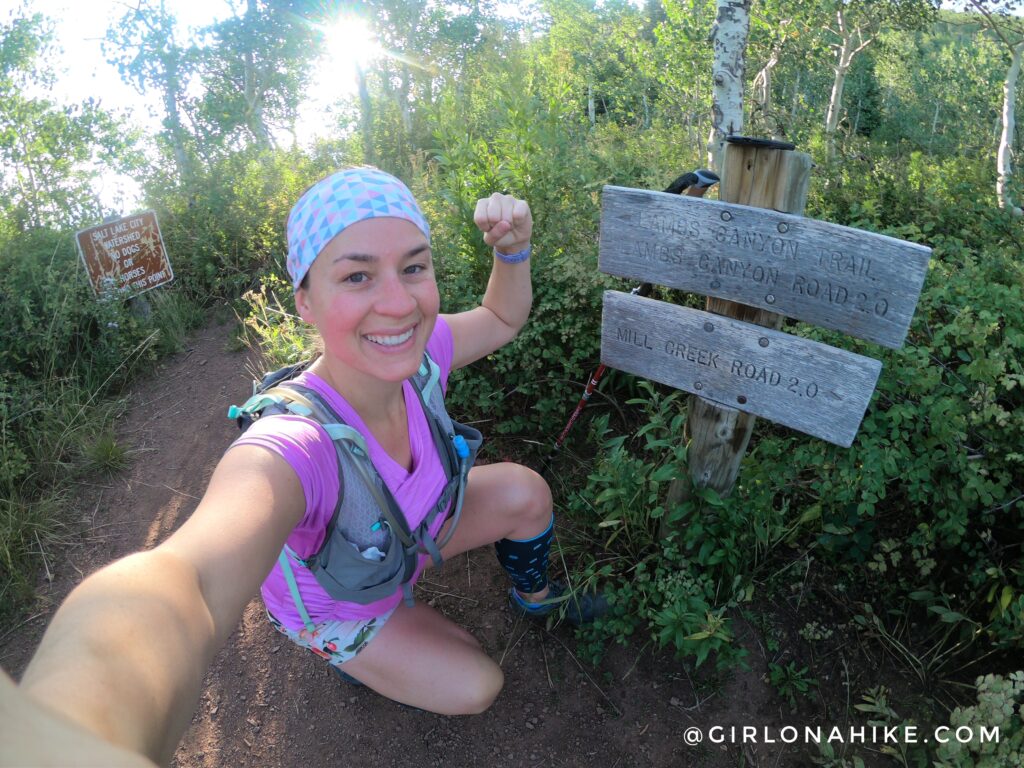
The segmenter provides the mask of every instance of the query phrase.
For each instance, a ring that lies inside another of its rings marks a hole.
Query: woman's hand
[[[532,215],[528,204],[510,195],[494,193],[490,197],[478,200],[474,215],[474,222],[483,234],[485,243],[504,254],[511,254],[524,250],[530,243],[532,232]]]

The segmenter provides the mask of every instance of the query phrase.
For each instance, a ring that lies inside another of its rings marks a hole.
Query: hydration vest
[[[321,586],[333,599],[365,605],[387,598],[400,589],[408,605],[413,603],[411,580],[417,568],[419,554],[429,554],[436,566],[443,562],[439,551],[448,543],[460,518],[467,477],[483,439],[479,430],[452,420],[445,410],[438,365],[426,354],[418,372],[410,380],[423,408],[446,479],[444,491],[416,529],[412,529],[370,459],[364,437],[343,421],[319,393],[292,380],[313,362],[307,361],[266,374],[260,382],[254,382],[253,395],[240,407],[232,405],[227,414],[243,431],[259,418],[274,414],[293,414],[316,421],[333,441],[338,459],[339,495],[320,550],[308,558],[301,558],[285,543],[278,560],[294,601],[306,628],[313,632],[314,627],[299,593],[292,565],[308,568]],[[451,524],[443,540],[435,541],[428,531],[436,519],[450,509]]]

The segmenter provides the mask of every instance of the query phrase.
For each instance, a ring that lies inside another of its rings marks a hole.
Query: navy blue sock
[[[550,548],[553,532],[554,516],[546,530],[538,536],[528,540],[502,539],[494,543],[497,558],[510,577],[515,588],[521,593],[527,594],[541,591],[548,583],[547,571]]]

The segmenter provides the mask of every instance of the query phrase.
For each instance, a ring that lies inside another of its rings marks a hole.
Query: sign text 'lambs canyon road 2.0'
[[[898,349],[906,335],[926,273],[930,248],[865,231],[768,210],[637,189],[609,186],[604,189],[601,222],[600,271],[735,301],[836,330]]]

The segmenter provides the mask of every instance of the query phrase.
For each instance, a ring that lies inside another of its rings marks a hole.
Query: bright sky
[[[53,91],[45,96],[60,104],[78,103],[90,96],[98,99],[104,108],[125,117],[151,135],[160,130],[163,114],[158,93],[141,95],[131,86],[123,82],[115,67],[106,61],[100,46],[108,27],[135,4],[129,0],[28,0],[28,13],[40,12],[54,21],[56,44],[62,51],[55,61],[56,79]],[[368,55],[365,45],[358,45],[350,39],[341,41],[336,47],[341,66],[332,67],[332,77],[314,86],[300,113],[298,141],[308,143],[319,133],[326,133],[332,126],[324,118],[333,103],[355,91],[355,72],[351,54],[358,52]],[[167,0],[167,5],[181,26],[183,41],[190,38],[188,32],[208,25],[232,13],[230,0]],[[140,205],[140,189],[133,180],[107,173],[99,182],[103,188],[97,192],[107,205],[122,208],[126,214]],[[5,21],[23,5],[19,0],[0,0],[0,19]],[[282,145],[291,142],[290,133],[275,137]]]

